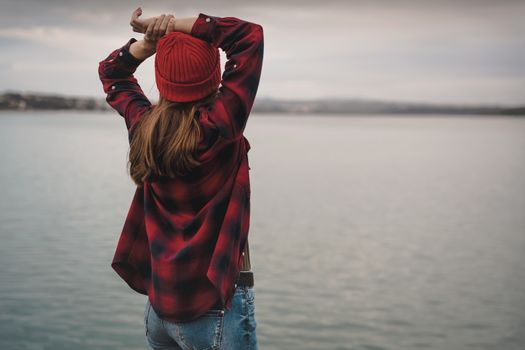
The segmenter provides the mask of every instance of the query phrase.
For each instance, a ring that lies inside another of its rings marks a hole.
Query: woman
[[[99,63],[99,74],[108,103],[125,119],[130,146],[128,163],[130,176],[137,186],[112,262],[112,267],[127,284],[137,292],[148,296],[144,317],[147,341],[153,349],[257,349],[255,329],[253,275],[249,264],[248,234],[250,214],[250,190],[248,154],[250,145],[243,132],[257,92],[263,61],[263,28],[259,25],[236,18],[211,16],[201,13],[196,17],[178,19],[169,14],[142,20],[139,8],[134,11],[130,24],[136,32],[145,33],[143,40],[131,39]],[[159,102],[153,106],[144,94],[133,75],[140,63],[155,53],[155,78],[159,93]],[[228,59],[221,79],[219,47],[224,50]]]

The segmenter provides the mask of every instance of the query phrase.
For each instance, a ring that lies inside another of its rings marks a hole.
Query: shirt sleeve
[[[241,136],[245,128],[247,120],[253,105],[258,88],[262,67],[264,47],[263,34],[263,29],[261,25],[249,22],[233,17],[218,17],[199,13],[198,17],[191,30],[191,35],[208,42],[224,51],[227,57],[218,96],[213,106],[202,111],[208,119],[218,130],[220,135],[225,138],[237,138]]]
[[[136,79],[133,75],[139,65],[144,61],[133,56],[129,51],[130,45],[138,40],[131,38],[126,44],[110,53],[108,57],[99,62],[99,76],[102,83],[104,92],[107,94],[106,99],[109,105],[117,111],[125,120],[128,131],[128,139],[131,140],[131,136],[135,126],[140,119],[142,114],[151,108],[152,104],[143,92]]]

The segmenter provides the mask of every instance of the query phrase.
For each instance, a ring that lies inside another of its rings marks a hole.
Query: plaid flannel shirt
[[[233,17],[217,17],[200,13],[190,34],[224,50],[228,59],[223,73],[219,96],[211,107],[200,107],[197,114],[202,133],[197,149],[197,159],[203,163],[187,175],[173,179],[161,179],[137,187],[119,238],[111,267],[135,291],[148,296],[152,306],[161,318],[173,322],[184,322],[197,318],[219,302],[229,310],[242,261],[242,252],[247,242],[250,216],[250,191],[248,152],[250,145],[243,132],[255,98],[261,74],[264,48],[262,26]],[[129,54],[129,47],[137,39],[131,38],[125,45],[111,52],[107,58],[99,62],[99,74],[108,103],[125,119],[130,142],[134,129],[142,114],[153,107],[132,75],[142,61]]]

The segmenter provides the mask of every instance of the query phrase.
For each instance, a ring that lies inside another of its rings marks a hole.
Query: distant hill
[[[72,97],[53,94],[41,94],[29,93],[7,92],[0,95],[0,110],[109,110],[107,103],[104,99],[100,99],[85,97]]]
[[[299,113],[303,114],[307,113],[340,114],[461,114],[494,115],[525,115],[525,105],[509,107],[507,106],[486,106],[431,104],[419,103],[389,102],[373,100],[351,99],[326,99],[304,100],[280,100],[263,98],[257,100],[253,108],[254,112],[277,113]]]
[[[378,101],[374,100],[352,99],[323,99],[301,100],[284,100],[269,98],[257,98],[253,108],[253,113],[316,114],[450,114],[503,115],[525,115],[525,105],[521,106],[453,105]],[[76,97],[63,96],[54,94],[47,94],[12,92],[0,93],[0,110],[80,110],[107,111],[111,109],[104,98]]]

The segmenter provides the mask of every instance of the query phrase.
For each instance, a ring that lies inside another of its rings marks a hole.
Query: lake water
[[[251,143],[252,216],[249,239],[255,283],[257,333],[260,349],[383,349],[504,350],[525,348],[525,118],[416,116],[294,116],[253,114],[244,133]],[[62,112],[0,113],[0,183],[3,191],[0,206],[0,349],[146,349],[143,315],[146,297],[131,290],[109,266],[135,187],[126,174],[127,136],[123,119],[115,113]]]

